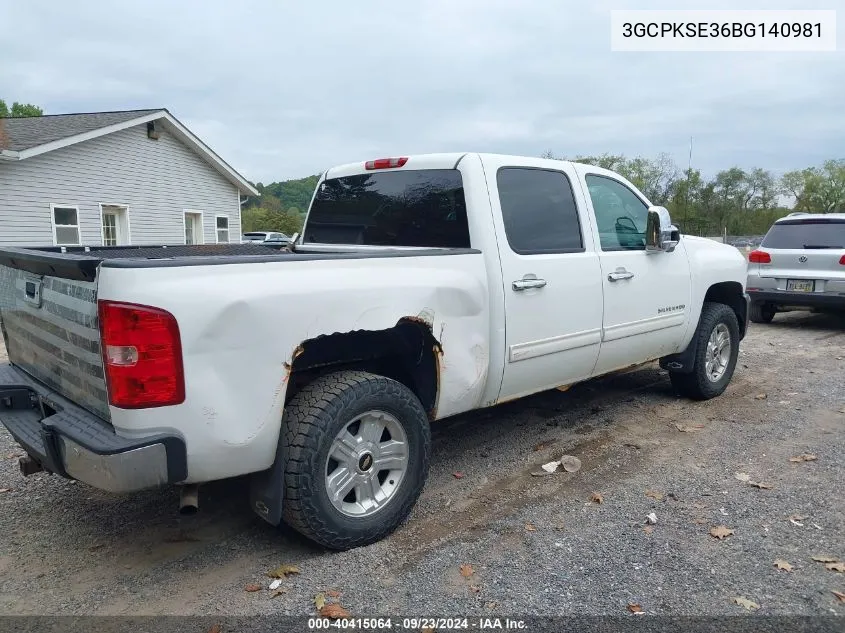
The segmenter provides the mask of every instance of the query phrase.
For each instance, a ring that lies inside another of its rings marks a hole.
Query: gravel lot
[[[208,484],[202,489],[200,514],[188,518],[177,515],[177,492],[168,489],[119,498],[43,473],[24,479],[18,472],[19,449],[4,430],[0,434],[0,610],[5,614],[314,614],[314,595],[335,589],[343,606],[356,616],[420,613],[433,615],[626,614],[629,602],[652,614],[725,615],[749,613],[731,600],[742,596],[760,605],[758,614],[845,615],[845,605],[832,591],[845,592],[845,576],[810,558],[821,555],[845,560],[845,459],[845,321],[839,317],[793,312],[778,316],[772,325],[754,325],[742,346],[737,375],[724,396],[701,404],[674,397],[665,374],[654,363],[637,370],[447,420],[434,425],[434,460],[425,493],[406,525],[386,541],[345,553],[324,552],[287,529],[272,529],[247,509],[245,479]],[[584,462],[580,472],[534,477],[539,465],[561,454],[573,454]],[[282,581],[286,592],[272,599],[265,573],[281,564],[296,564],[302,572]],[[734,531],[721,541],[707,532],[720,524]],[[736,478],[738,472],[772,488],[763,490]],[[817,456],[816,461],[789,462],[805,452]],[[777,570],[775,559],[787,560],[793,571]],[[644,529],[647,514],[658,516],[652,530]],[[262,592],[245,592],[249,583],[263,584]],[[466,579],[458,568],[470,564],[474,573]],[[590,502],[594,492],[603,496],[603,503]]]

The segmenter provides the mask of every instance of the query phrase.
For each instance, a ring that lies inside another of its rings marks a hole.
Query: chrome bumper
[[[81,481],[101,490],[117,493],[132,492],[184,480],[187,476],[186,448],[183,439],[170,435],[157,435],[141,438],[126,438],[118,436],[109,424],[58,395],[9,364],[1,364],[0,369],[0,421],[31,458],[47,471]]]

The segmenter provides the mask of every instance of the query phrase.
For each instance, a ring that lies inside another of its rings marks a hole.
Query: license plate
[[[814,280],[791,280],[787,280],[786,291],[804,292],[814,292]]]

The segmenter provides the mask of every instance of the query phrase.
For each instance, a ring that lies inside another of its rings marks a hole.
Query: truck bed
[[[420,248],[358,247],[352,246],[325,250],[318,247],[298,246],[295,252],[285,248],[279,249],[261,244],[236,244],[116,246],[34,247],[0,247],[0,265],[39,275],[46,275],[80,281],[95,281],[98,266],[129,268],[223,265],[227,264],[314,260],[449,255],[476,253],[481,251],[464,248]]]

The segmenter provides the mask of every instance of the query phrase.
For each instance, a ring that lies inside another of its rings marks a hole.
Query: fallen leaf
[[[782,559],[776,559],[773,564],[777,569],[782,570],[789,572],[793,571],[793,566],[788,562]]]
[[[627,610],[632,613],[634,614],[638,614],[643,613],[643,609],[640,604],[630,603],[627,606]]]
[[[334,619],[348,618],[352,615],[347,610],[337,603],[330,604],[327,604],[320,609],[319,616]]]
[[[469,588],[473,593],[479,593],[481,589],[480,588],[479,586],[475,585],[470,585]]]
[[[465,477],[465,475],[463,472],[457,471],[453,473],[453,477],[457,479],[461,479]]]
[[[838,598],[840,602],[845,602],[845,593],[834,590],[832,590],[832,593]]]
[[[699,518],[695,518],[693,519],[693,523],[700,525],[706,524],[707,523],[707,519],[700,517]]]
[[[650,525],[648,525],[643,527],[643,531],[647,534],[652,534],[654,530],[654,527]]]
[[[748,610],[756,610],[760,608],[760,605],[744,597],[735,597],[731,600],[736,604],[743,607]]]
[[[288,589],[286,588],[280,588],[276,590],[271,594],[271,599],[282,595],[286,593],[287,593]]]
[[[295,574],[299,574],[300,570],[297,566],[291,565],[282,565],[267,573],[267,576],[271,578],[284,578],[290,575]]]
[[[554,461],[543,464],[540,468],[547,473],[552,473],[556,472],[558,468],[561,464],[561,461]]]
[[[262,590],[262,586],[255,584],[249,584],[245,586],[244,590],[247,592],[257,592]]]
[[[436,629],[435,629],[431,627],[424,627],[421,629],[421,633],[436,633]]]
[[[574,456],[566,455],[561,458],[561,465],[565,471],[571,473],[576,472],[580,470],[582,465],[580,459]]]
[[[497,605],[498,603],[494,601],[493,601],[486,603],[485,606],[488,609],[494,609]]]
[[[840,573],[845,573],[845,562],[841,561],[835,562],[830,562],[824,565],[827,570],[828,570]]]
[[[813,454],[804,453],[804,454],[789,458],[789,461],[795,463],[813,461],[817,460],[817,456]]]
[[[767,394],[765,393],[760,393],[762,394],[757,394],[754,399],[761,400],[767,399]]]
[[[740,481],[744,482],[748,482],[750,481],[750,477],[749,475],[745,473],[744,473],[739,472],[735,473],[735,478]]]
[[[769,484],[760,482],[755,482],[751,481],[747,483],[753,487],[755,487],[759,489],[764,489],[768,490],[773,488],[773,486]]]
[[[474,570],[470,564],[462,564],[459,569],[461,575],[465,578],[469,578],[474,574]]]
[[[649,497],[658,501],[663,499],[663,494],[659,492],[652,490],[646,490],[645,492],[645,496]]]
[[[208,633],[222,633],[222,629],[219,623],[214,623],[208,631]]]
[[[536,527],[530,523],[526,523],[525,526],[526,531],[528,531],[532,532],[536,531]]]
[[[722,540],[734,534],[734,530],[730,529],[723,525],[715,526],[710,528],[709,533],[712,537]]]
[[[332,598],[339,598],[341,595],[341,593],[335,590],[330,590],[325,592],[325,596]]]
[[[817,562],[826,563],[833,563],[838,562],[838,558],[829,556],[821,555],[812,556],[812,560]]]
[[[325,595],[323,593],[319,593],[315,596],[314,601],[315,605],[318,611],[322,610],[326,603]]]
[[[591,502],[599,504],[603,503],[603,497],[604,496],[599,493],[595,492],[591,494],[590,500]]]
[[[704,425],[695,425],[675,424],[677,429],[682,432],[696,432],[704,428]]]

